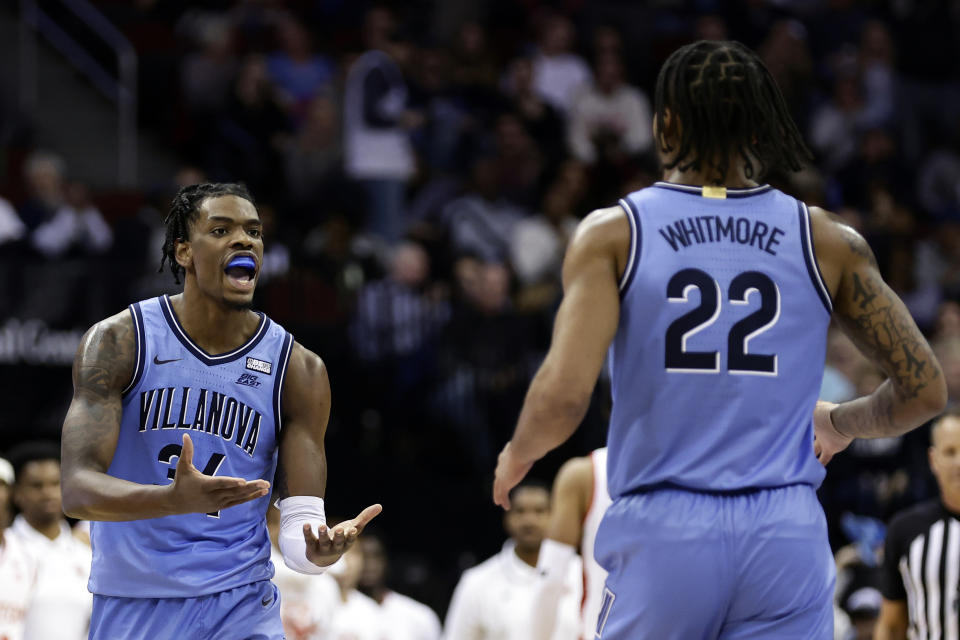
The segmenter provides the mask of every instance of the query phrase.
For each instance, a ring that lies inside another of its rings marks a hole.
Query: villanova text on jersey
[[[194,443],[193,465],[205,474],[273,481],[280,428],[283,381],[293,342],[292,335],[263,315],[254,335],[243,345],[227,354],[211,355],[199,348],[181,327],[167,296],[132,304],[130,310],[138,336],[135,374],[123,397],[123,412],[117,446],[108,474],[138,483],[164,485],[173,482],[185,432]],[[94,557],[89,588],[96,594],[126,597],[165,598],[193,597],[223,591],[273,577],[270,548],[264,515],[270,497],[265,497],[210,514],[186,514],[145,520],[91,523],[91,538]]]
[[[809,212],[804,204],[766,185],[742,190],[660,183],[622,198],[631,229],[630,255],[621,283],[620,323],[609,353],[613,403],[608,442],[610,494],[615,497],[641,490],[670,486],[698,491],[724,492],[802,484],[818,487],[825,473],[813,453],[812,413],[820,387],[832,303],[815,261]]]
[[[190,387],[170,387],[140,391],[140,414],[139,431],[156,430],[186,430],[218,437],[237,446],[252,458],[256,451],[263,415],[258,411],[232,396],[203,388],[196,390]],[[237,384],[252,384],[243,380],[249,380],[251,374],[242,374]]]

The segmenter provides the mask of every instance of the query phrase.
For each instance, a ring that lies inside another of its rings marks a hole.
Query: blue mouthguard
[[[238,267],[250,269],[256,271],[256,264],[252,257],[246,256],[239,256],[234,258],[228,263],[227,268]]]

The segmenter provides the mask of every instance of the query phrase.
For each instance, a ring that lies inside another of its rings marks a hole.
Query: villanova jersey
[[[615,498],[636,491],[669,486],[697,491],[724,492],[802,484],[818,487],[825,472],[814,456],[812,415],[822,379],[831,301],[814,256],[809,212],[804,204],[766,185],[748,189],[703,188],[661,182],[621,199],[631,227],[630,256],[620,284],[621,305],[619,327],[609,352],[613,402],[608,441],[610,495]]]
[[[138,337],[135,374],[123,397],[121,428],[109,475],[141,484],[167,485],[172,482],[181,450],[183,433],[189,434],[194,446],[193,465],[207,475],[273,480],[280,423],[282,385],[293,342],[292,335],[263,315],[254,334],[244,345],[226,354],[209,355],[193,342],[180,325],[167,295],[133,304],[130,308]],[[266,496],[213,513],[195,513],[124,522],[93,522],[91,528],[93,559],[89,588],[94,594],[128,597],[161,598],[197,597],[272,578],[270,545],[264,517],[270,497]]]

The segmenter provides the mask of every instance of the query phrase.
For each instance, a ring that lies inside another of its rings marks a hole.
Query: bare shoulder
[[[573,242],[588,242],[592,244],[616,243],[618,241],[624,241],[629,242],[629,223],[625,212],[620,205],[595,210],[588,214],[579,224],[573,238]]]
[[[283,395],[285,409],[295,411],[300,407],[321,404],[329,404],[330,389],[326,366],[321,358],[315,353],[298,342],[294,342],[287,369]]]
[[[125,310],[94,324],[82,337],[74,362],[74,379],[77,386],[84,386],[105,392],[125,387],[131,379],[136,365],[137,338],[133,320],[129,312]]]
[[[554,482],[554,492],[558,494],[575,495],[581,504],[587,504],[593,491],[593,463],[589,455],[570,459],[563,464],[558,472]]]
[[[613,276],[618,279],[625,269],[628,262],[631,230],[625,211],[618,205],[593,211],[580,222],[575,233],[570,242],[564,268],[566,278],[570,270],[577,270],[586,261],[601,260],[608,264]]]
[[[811,222],[816,246],[839,251],[853,252],[867,259],[875,262],[872,251],[863,236],[836,214],[820,207],[812,206],[808,208],[811,215]]]
[[[317,380],[322,377],[325,378],[327,374],[325,365],[321,357],[298,342],[294,341],[288,366],[289,375],[294,375],[305,380]]]
[[[557,482],[581,484],[586,480],[592,479],[593,469],[593,464],[590,456],[582,456],[569,459],[562,465],[557,475]]]
[[[844,274],[853,264],[862,263],[875,269],[877,265],[873,252],[863,236],[834,213],[819,207],[809,207],[814,244],[817,260],[832,296],[836,296],[841,285]]]

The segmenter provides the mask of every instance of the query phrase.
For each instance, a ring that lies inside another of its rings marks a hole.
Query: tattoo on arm
[[[880,269],[874,253],[864,239],[864,238],[858,235],[853,235],[852,231],[846,238],[851,251],[868,260],[871,266],[878,270]]]
[[[121,391],[129,381],[134,358],[135,338],[132,328],[122,323],[116,323],[107,328],[98,325],[83,338],[73,368],[74,396],[65,420],[62,439],[65,465],[105,471],[112,459],[122,412]]]
[[[900,395],[908,399],[916,398],[920,391],[939,375],[938,369],[928,361],[928,349],[925,340],[902,307],[891,298],[876,272],[869,271],[852,273],[852,291],[853,311],[844,319],[853,330],[854,340],[859,348],[872,359],[886,364],[887,373],[891,375]]]

